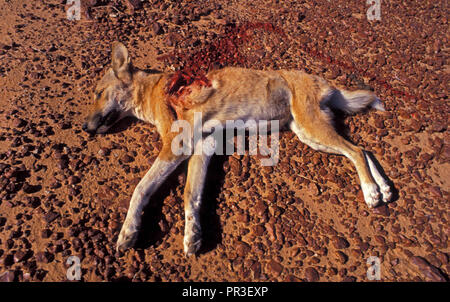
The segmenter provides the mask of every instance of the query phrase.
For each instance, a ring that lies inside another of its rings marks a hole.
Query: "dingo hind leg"
[[[364,152],[361,148],[352,144],[337,133],[332,124],[331,111],[326,107],[320,109],[320,102],[321,94],[315,83],[306,77],[294,84],[294,96],[292,101],[291,110],[293,118],[290,124],[290,127],[302,142],[316,150],[343,155],[350,159],[355,166],[360,180],[365,201],[370,208],[374,207],[379,204],[380,194],[377,184],[372,174]]]
[[[325,121],[314,121],[315,124],[310,127],[305,127],[305,123],[300,123],[294,118],[290,125],[290,127],[302,142],[306,144],[315,150],[344,155],[352,161],[355,166],[360,179],[362,191],[363,191],[365,201],[370,208],[374,207],[379,203],[380,195],[378,191],[378,187],[371,174],[365,158],[364,151],[360,148],[347,141],[337,133],[335,131],[331,125],[327,125]],[[324,135],[316,132],[321,131],[329,132]]]
[[[370,155],[366,152],[366,158],[368,162],[370,170],[374,179],[379,187],[382,195],[382,198],[383,202],[387,203],[388,202],[392,199],[393,195],[391,191],[391,188],[387,181],[381,174]]]

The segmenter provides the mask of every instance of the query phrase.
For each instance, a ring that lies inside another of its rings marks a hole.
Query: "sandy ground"
[[[444,1],[382,1],[380,21],[367,21],[365,1],[304,0],[300,1],[146,1],[135,9],[124,1],[83,1],[81,21],[67,21],[65,1],[50,0],[36,1],[0,0],[0,278],[4,281],[65,281],[68,267],[65,262],[73,254],[81,259],[81,281],[122,280],[153,281],[367,281],[367,259],[374,255],[380,259],[382,281],[446,281],[450,270],[448,242],[449,152],[448,112],[448,4]],[[258,158],[248,155],[215,156],[209,169],[202,212],[205,243],[198,257],[185,258],[182,246],[184,219],[182,195],[186,176],[186,165],[181,165],[152,199],[144,214],[144,228],[137,247],[123,254],[115,253],[115,243],[135,186],[152,164],[162,144],[153,126],[134,120],[125,120],[110,134],[91,137],[80,129],[91,103],[94,85],[110,62],[110,45],[118,39],[127,46],[137,67],[172,71],[182,67],[184,58],[220,39],[230,25],[256,21],[269,22],[282,29],[286,35],[255,29],[254,39],[239,47],[246,60],[239,65],[259,69],[297,68],[321,75],[337,87],[371,87],[383,99],[387,112],[369,111],[345,118],[341,125],[348,138],[374,154],[395,188],[395,200],[389,204],[370,211],[365,205],[354,168],[347,158],[317,152],[304,145],[290,131],[280,134],[280,162],[274,167],[262,167]]]

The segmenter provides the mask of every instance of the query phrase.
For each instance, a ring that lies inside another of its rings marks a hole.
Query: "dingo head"
[[[112,53],[112,66],[106,72],[102,79],[97,84],[94,94],[94,103],[90,113],[82,127],[86,131],[92,134],[101,133],[105,133],[111,126],[124,117],[131,115],[131,104],[133,92],[132,85],[133,69],[127,49],[122,43],[117,42],[113,44]]]

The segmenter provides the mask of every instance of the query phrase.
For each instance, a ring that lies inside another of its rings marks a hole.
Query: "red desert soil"
[[[382,281],[430,281],[449,280],[449,176],[448,87],[448,2],[427,0],[413,1],[381,1],[381,21],[367,21],[365,0],[339,1],[313,0],[304,1],[241,0],[229,1],[144,1],[140,6],[138,1],[83,1],[81,21],[67,21],[65,0],[26,1],[0,0],[0,280],[66,281],[67,260],[70,255],[80,256],[83,281],[122,280],[151,281],[367,281],[367,259],[372,256],[380,257]],[[162,144],[153,126],[134,120],[124,121],[110,134],[91,137],[81,130],[96,82],[110,63],[110,48],[113,41],[120,40],[127,46],[137,67],[172,72],[186,68],[191,59],[203,60],[193,55],[206,51],[240,24],[268,22],[285,33],[254,27],[246,33],[252,37],[237,45],[236,57],[217,63],[263,69],[296,68],[321,75],[337,86],[373,88],[385,103],[386,112],[369,111],[345,118],[341,126],[351,140],[373,153],[398,192],[393,203],[371,210],[364,204],[354,167],[345,157],[316,152],[304,145],[289,131],[280,135],[280,162],[275,167],[262,167],[259,159],[248,155],[215,156],[210,167],[203,202],[204,247],[197,257],[185,258],[182,246],[184,219],[182,195],[186,176],[186,165],[181,165],[152,199],[144,214],[144,227],[137,248],[121,254],[115,252],[115,243],[135,186],[154,161]]]

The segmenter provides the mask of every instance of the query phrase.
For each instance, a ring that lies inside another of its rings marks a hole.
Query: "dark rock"
[[[3,265],[6,266],[10,266],[14,264],[14,258],[12,254],[9,254],[5,256],[3,260]]]
[[[80,182],[80,178],[74,175],[73,175],[68,178],[69,184],[73,185],[78,183]]]
[[[28,123],[24,120],[19,118],[17,118],[13,120],[12,125],[15,128],[21,128],[26,126],[27,124]]]
[[[251,249],[251,248],[247,243],[243,242],[238,242],[236,246],[236,250],[237,254],[241,257],[245,257],[249,252]]]
[[[26,260],[27,253],[24,252],[19,250],[20,251],[17,251],[14,255],[14,261],[15,263],[22,262],[25,258]]]
[[[320,190],[317,184],[312,182],[311,181],[307,187],[307,190],[310,195],[316,196],[320,195]]]
[[[390,212],[387,206],[388,205],[381,205],[377,207],[376,206],[373,210],[373,214],[374,213],[378,215],[386,216],[386,217],[390,215]]]
[[[284,282],[301,282],[301,280],[295,276],[293,275],[289,275],[285,278]]]
[[[52,222],[59,217],[59,214],[55,212],[48,212],[48,213],[44,215],[44,219],[47,223],[51,223]]]
[[[163,33],[163,29],[161,25],[157,22],[156,22],[152,24],[152,30],[154,35],[159,35]]]
[[[32,207],[32,208],[36,208],[40,206],[41,204],[41,202],[39,198],[37,197],[30,197],[28,200],[28,205]]]
[[[432,186],[429,188],[431,193],[436,197],[441,197],[443,196],[441,191],[439,187],[435,186]]]
[[[241,174],[241,168],[242,170],[241,164],[239,160],[233,157],[230,157],[229,160],[231,172],[236,176],[240,176]]]
[[[340,251],[338,251],[337,250],[336,255],[341,264],[345,264],[348,260],[348,256],[344,253]]]
[[[98,155],[103,157],[104,156],[108,156],[110,154],[110,150],[107,148],[102,148],[98,151]]]
[[[126,0],[129,6],[130,4],[133,9],[137,9],[141,8],[142,4],[143,3],[139,0]]]
[[[72,225],[72,220],[68,218],[66,218],[62,220],[61,225],[64,227],[70,227],[68,226]]]
[[[283,266],[281,264],[274,260],[271,260],[268,264],[268,270],[274,274],[272,275],[278,276],[282,273],[283,269]]]
[[[41,237],[45,239],[49,238],[50,237],[52,233],[51,230],[47,229],[43,229],[41,232]]]
[[[259,216],[263,215],[266,212],[267,208],[267,207],[263,201],[259,200],[256,204],[254,208],[256,212]]]
[[[50,253],[46,252],[37,252],[35,256],[37,262],[46,263],[46,264],[52,262],[54,257]]]
[[[22,188],[25,193],[30,194],[38,192],[41,188],[41,186],[39,185],[31,185],[27,183],[25,183]]]
[[[12,271],[8,271],[4,272],[4,273],[0,275],[0,282],[13,282],[15,278],[15,273]]]
[[[312,267],[309,267],[305,269],[305,278],[306,278],[308,282],[315,282],[319,281],[319,274],[316,269]]]
[[[413,256],[409,258],[411,262],[418,267],[422,274],[429,279],[434,282],[445,282],[447,281],[445,276],[441,273],[439,269],[430,264],[428,261],[423,258],[419,256]]]
[[[127,154],[122,157],[122,162],[127,163],[133,162],[134,160],[134,158],[129,155],[128,156]]]
[[[71,122],[67,121],[64,121],[58,124],[58,126],[62,129],[64,130],[69,129],[72,127]]]
[[[345,238],[341,237],[337,236],[339,237],[334,237],[333,240],[334,247],[337,249],[344,249],[349,247],[350,245],[348,241]]]
[[[263,226],[261,225],[255,225],[257,226],[253,227],[253,234],[256,236],[261,236],[263,235],[265,230]]]

